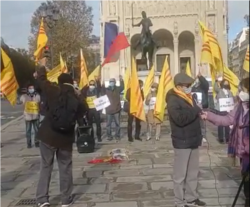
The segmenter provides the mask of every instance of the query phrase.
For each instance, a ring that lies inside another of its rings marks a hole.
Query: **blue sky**
[[[1,1],[1,35],[4,39],[7,44],[17,48],[28,48],[28,37],[30,33],[30,20],[33,13],[36,9],[43,1]],[[245,0],[246,1],[229,1],[229,24],[230,28],[229,33],[229,40],[232,40],[236,35],[245,25],[244,19],[243,18],[245,14],[249,14],[249,2]],[[93,34],[99,35],[99,1],[86,1],[88,5],[93,7],[94,25]]]

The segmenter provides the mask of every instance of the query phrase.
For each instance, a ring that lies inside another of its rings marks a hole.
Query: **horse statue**
[[[141,59],[145,60],[149,62],[148,69],[152,67],[153,63],[153,58],[154,48],[157,47],[157,46],[152,36],[150,29],[151,26],[154,26],[149,18],[147,18],[146,12],[143,11],[142,14],[142,19],[138,24],[134,24],[131,26],[137,27],[142,26],[142,30],[141,32],[140,39],[139,39],[134,47],[135,51],[140,45],[141,53],[142,51],[142,55]],[[147,58],[148,55],[148,60]]]

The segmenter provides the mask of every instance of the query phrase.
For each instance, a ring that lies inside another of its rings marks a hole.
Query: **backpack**
[[[85,122],[84,126],[79,126],[77,129],[77,135],[76,144],[78,153],[90,153],[94,152],[95,148],[95,143],[93,127],[88,124],[88,122]],[[87,120],[86,116],[85,118],[84,116],[84,120]]]
[[[74,131],[75,126],[77,119],[77,113],[79,102],[76,96],[73,94],[69,92],[63,92],[61,91],[58,98],[49,109],[49,113],[50,123],[53,130],[63,133]]]

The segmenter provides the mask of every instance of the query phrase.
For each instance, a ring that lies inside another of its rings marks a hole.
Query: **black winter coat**
[[[173,89],[168,92],[166,97],[168,114],[170,123],[171,131],[172,143],[174,148],[179,149],[195,149],[201,146],[202,140],[202,136],[200,122],[200,118],[199,114],[201,110],[195,103],[195,101],[193,101],[195,105],[193,106],[186,101],[175,93]]]

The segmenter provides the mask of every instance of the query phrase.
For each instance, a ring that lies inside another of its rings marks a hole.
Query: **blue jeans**
[[[116,130],[115,131],[115,135],[116,139],[120,139],[120,112],[118,112],[118,113],[110,115],[107,115],[107,135],[109,139],[112,139],[112,124],[114,120]]]
[[[34,136],[35,144],[38,145],[39,143],[38,139],[37,138],[37,133],[39,125],[39,120],[30,120],[32,121],[28,121],[24,122],[26,123],[26,134],[27,142],[27,146],[31,146],[32,142],[31,134],[32,130],[32,126],[34,131]]]

